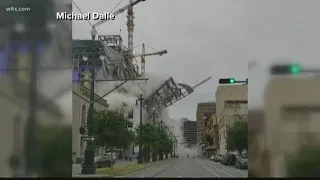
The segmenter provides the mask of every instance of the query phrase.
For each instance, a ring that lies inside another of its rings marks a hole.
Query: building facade
[[[247,119],[248,113],[248,85],[225,85],[223,86],[219,86],[215,94],[216,98],[216,111],[219,135],[219,152],[223,154],[227,153],[226,143],[227,131],[227,127],[233,124],[236,119]]]
[[[82,162],[83,159],[86,146],[86,141],[82,141],[82,136],[79,131],[80,127],[82,126],[86,126],[87,122],[87,114],[89,106],[89,101],[90,89],[89,89],[82,85],[74,84],[73,83],[72,89],[74,93],[73,92],[72,103],[73,112],[72,131],[72,157],[73,163],[78,163]],[[100,100],[94,104],[94,108],[98,110],[106,110],[108,106],[106,99],[102,99]],[[96,150],[96,155],[104,153],[104,150],[105,149],[101,148]],[[97,101],[100,97],[99,95],[95,94],[95,98]]]
[[[216,103],[214,102],[204,102],[202,103],[198,103],[197,108],[196,116],[197,120],[197,140],[198,144],[201,144],[203,142],[205,135],[206,129],[205,120],[206,118],[210,118],[211,115],[215,113],[216,111]],[[206,115],[207,115],[210,114],[210,116],[205,116]]]
[[[288,163],[287,157],[291,155],[295,157],[300,148],[307,145],[320,144],[320,100],[319,96],[320,88],[320,77],[274,77],[268,82],[265,92],[265,102],[264,106],[265,114],[265,133],[266,147],[269,154],[270,168],[270,176],[275,177],[286,177],[287,175],[285,164]]]
[[[266,151],[265,144],[265,124],[264,111],[261,109],[250,110],[252,109],[249,110],[248,119],[248,157],[251,161],[248,161],[248,177],[266,177],[270,176],[270,160],[269,156],[270,154]]]
[[[182,131],[183,131],[183,135],[185,146],[192,147],[190,146],[195,146],[197,143],[197,122],[195,121],[187,120],[183,122]]]

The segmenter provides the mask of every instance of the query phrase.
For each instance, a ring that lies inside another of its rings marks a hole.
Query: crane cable
[[[84,14],[82,10],[80,8],[76,3],[74,0],[72,0],[73,5],[74,4],[81,14]],[[122,0],[120,0],[120,2],[110,11],[111,13],[115,11],[114,10],[124,1]],[[92,29],[93,27],[99,36],[100,34],[98,32],[94,27],[91,22],[87,19],[86,21],[88,22]]]

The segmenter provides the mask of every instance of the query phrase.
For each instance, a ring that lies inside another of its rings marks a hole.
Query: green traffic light
[[[233,78],[232,78],[229,80],[231,84],[235,83],[235,79]]]
[[[299,74],[301,72],[301,68],[300,65],[296,64],[292,64],[290,67],[290,73],[294,75]]]

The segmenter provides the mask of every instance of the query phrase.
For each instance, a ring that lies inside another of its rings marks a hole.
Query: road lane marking
[[[207,167],[197,159],[196,160],[197,162],[207,170],[217,177],[219,178],[219,176],[213,171]]]
[[[204,161],[203,162],[203,163],[208,165],[214,168],[219,171],[220,171],[225,174],[231,177],[235,177],[234,176],[228,173],[224,170],[220,169],[216,167],[212,164],[208,163]]]
[[[177,178],[182,178],[182,176],[177,176]]]
[[[184,160],[183,159],[179,159],[181,160],[176,161],[173,163],[171,163],[166,166],[165,167],[165,168],[159,171],[155,174],[151,177],[160,177],[160,176],[162,173],[170,168],[172,168],[178,165],[178,164],[182,164],[180,163]]]
[[[176,171],[180,170],[178,169],[180,168],[176,168]]]

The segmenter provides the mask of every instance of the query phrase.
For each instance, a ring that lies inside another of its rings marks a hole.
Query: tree
[[[233,126],[227,128],[227,140],[226,138],[227,145],[227,149],[230,150],[237,150],[240,152],[244,149],[248,150],[248,125],[247,121],[237,120],[234,124]]]
[[[288,177],[319,177],[320,175],[320,170],[319,172],[320,166],[319,164],[320,160],[320,146],[319,144],[317,145],[312,145],[306,146],[301,148],[298,154],[293,157],[292,156],[286,166],[287,172]]]
[[[107,110],[103,111],[95,111],[94,116],[94,121],[93,126],[92,128],[94,133],[95,141],[97,147],[104,147],[112,153],[114,152],[115,147],[122,148],[126,148],[130,145],[133,140],[133,136],[132,132],[128,131],[126,127],[129,123],[124,116],[122,112],[115,111],[111,110]],[[113,168],[113,166],[110,167]]]
[[[168,136],[167,132],[163,129],[164,128],[158,127],[157,131],[158,135],[158,148],[159,160],[163,160],[163,153],[166,154],[166,156],[167,157],[166,151],[167,153],[167,140]]]
[[[136,128],[135,126],[135,133],[136,137],[135,144],[137,145],[141,144],[143,149],[139,150],[141,154],[138,155],[141,156],[142,156],[145,162],[151,161],[150,160],[150,154],[152,150],[152,149],[150,148],[155,147],[156,138],[157,134],[154,126],[153,126],[149,124],[143,124],[140,126],[139,124]]]
[[[71,168],[72,160],[70,154],[72,151],[72,126],[58,123],[53,125],[39,125],[37,129],[36,138],[36,148],[37,158],[34,160],[37,161],[37,172],[39,177],[70,177],[72,173],[72,166]]]
[[[135,128],[136,139],[135,142],[136,145],[142,144],[142,148],[141,153],[140,155],[144,157],[144,161],[150,161],[150,154],[152,154],[152,160],[156,162],[157,156],[158,154],[159,156],[159,160],[163,160],[163,154],[164,152],[167,158],[168,154],[173,151],[172,150],[173,146],[173,142],[164,128],[157,127],[150,124],[142,124],[141,128],[140,125]],[[141,138],[140,135],[140,128],[141,130]]]

